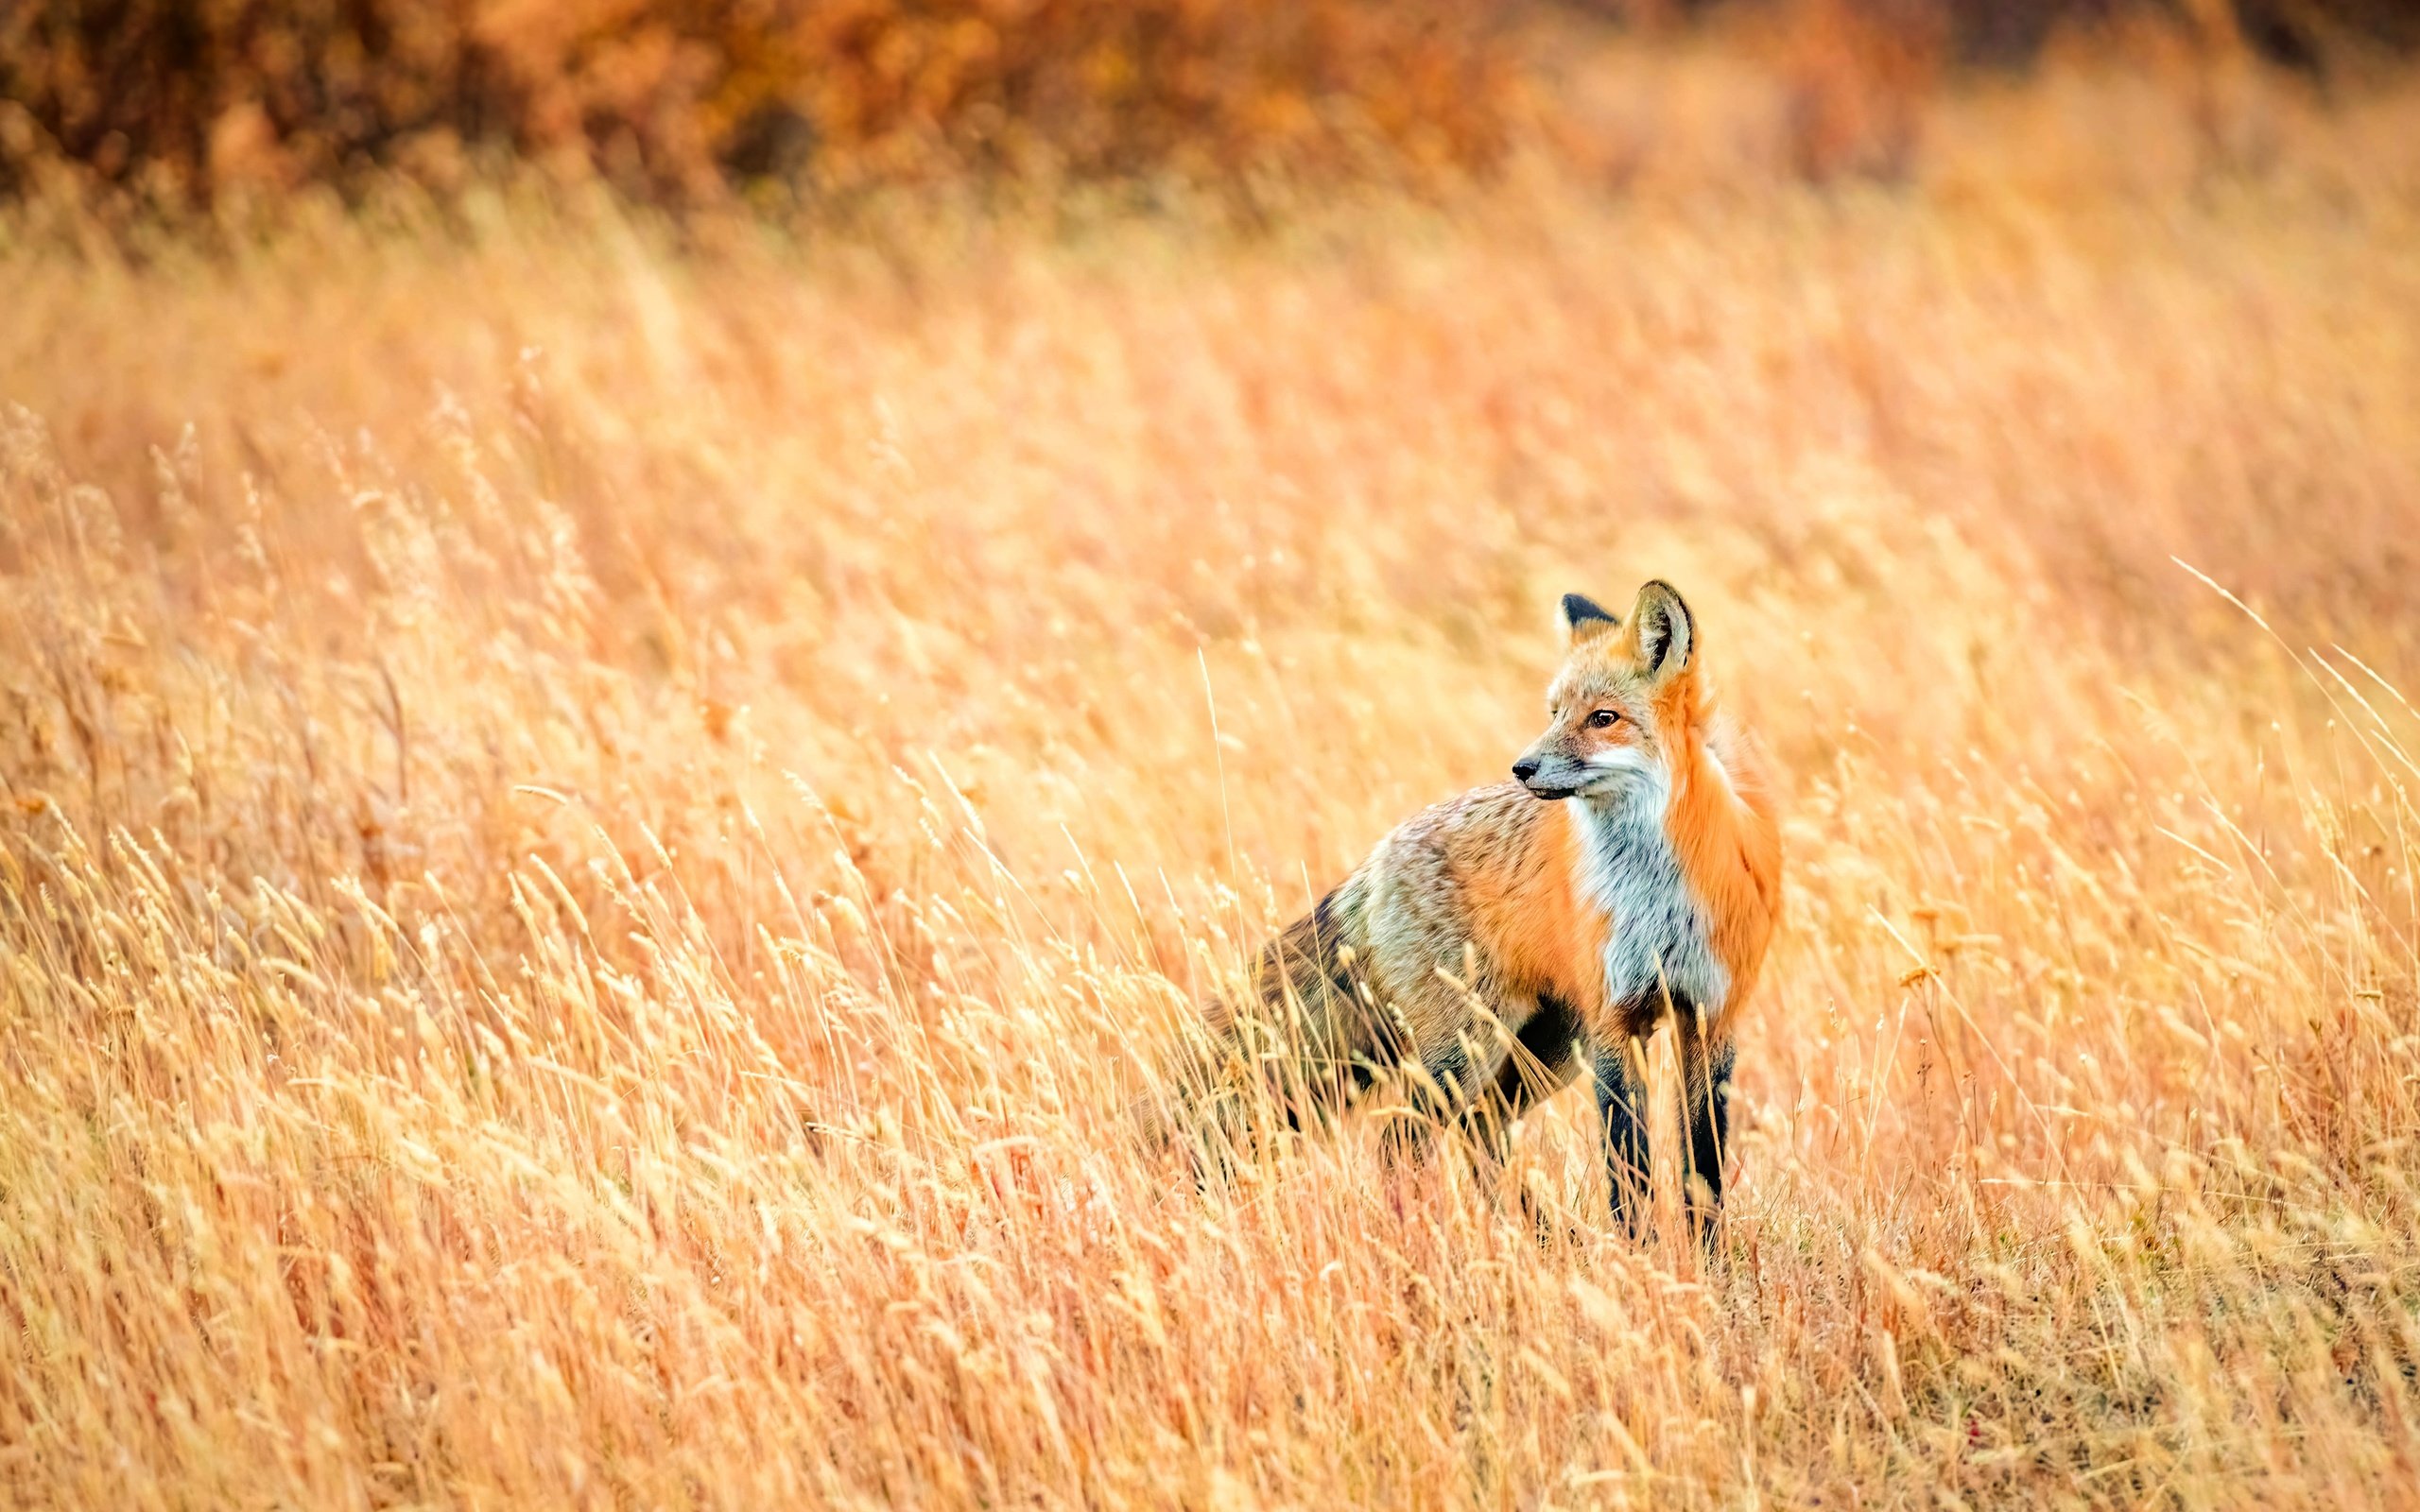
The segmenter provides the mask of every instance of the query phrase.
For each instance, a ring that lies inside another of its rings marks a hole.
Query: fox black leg
[[[1736,1042],[1726,1040],[1719,1045],[1706,1045],[1702,1038],[1691,1036],[1696,1040],[1685,1058],[1685,1085],[1687,1090],[1689,1164],[1685,1177],[1686,1206],[1693,1234],[1701,1244],[1711,1244],[1723,1195],[1723,1160],[1729,1146],[1729,1108],[1736,1057]]]
[[[1600,1047],[1595,1055],[1594,1071],[1603,1132],[1612,1212],[1616,1223],[1634,1237],[1640,1232],[1651,1203],[1649,1142],[1641,1080],[1634,1075],[1623,1047]]]

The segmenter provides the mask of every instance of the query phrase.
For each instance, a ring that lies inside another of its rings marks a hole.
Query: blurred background
[[[1529,152],[1563,158],[1620,180],[1712,132],[1717,153],[1810,178],[1909,176],[1924,163],[1927,104],[1945,90],[1999,88],[2042,71],[2113,64],[2188,95],[2215,146],[2244,150],[2235,112],[2247,69],[2290,81],[2305,100],[2356,94],[2395,75],[2420,43],[2420,7],[2395,0],[20,0],[0,9],[0,192],[71,187],[137,211],[223,201],[229,194],[400,180],[445,195],[507,158],[607,180],[631,195],[683,209],[833,195],[967,172],[1022,180],[1493,172]]]

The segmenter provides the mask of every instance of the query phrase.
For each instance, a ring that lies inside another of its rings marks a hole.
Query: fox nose
[[[1537,775],[1542,765],[1541,761],[1534,757],[1525,756],[1512,764],[1512,772],[1516,780],[1526,783]]]

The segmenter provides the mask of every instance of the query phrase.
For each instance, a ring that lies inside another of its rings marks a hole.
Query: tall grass
[[[644,218],[485,200],[457,235],[310,221],[223,258],[126,265],[21,234],[0,255],[0,1489],[20,1506],[2397,1504],[2418,1471],[2420,1177],[2411,533],[2420,491],[2420,284],[2409,148],[2355,156],[2356,126],[2286,119],[2251,167],[2126,93],[2043,97],[2024,149],[1996,132],[1895,195],[1755,186],[1608,200],[1552,180],[1436,210],[1364,202],[1243,239],[1206,224],[933,219],[918,237],[673,251]],[[1132,1137],[1201,991],[1414,806],[1497,775],[1538,721],[1553,593],[1623,591],[1659,573],[1692,595],[1711,667],[1791,774],[1788,928],[1745,1028],[1731,1217],[1717,1257],[1610,1233],[1582,1092],[1532,1117],[1515,1150],[1523,1179],[1573,1230],[1545,1242],[1452,1160],[1391,1164],[1368,1127],[1270,1148],[1206,1192]],[[2079,113],[2140,173],[2096,177],[2058,144]]]

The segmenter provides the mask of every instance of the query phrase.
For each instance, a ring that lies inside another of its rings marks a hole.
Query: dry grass
[[[308,224],[231,260],[126,266],[24,238],[1,248],[0,610],[0,1500],[51,1506],[697,1505],[2396,1504],[2420,1478],[2420,918],[2411,539],[2420,512],[2420,210],[2409,105],[2330,123],[2261,115],[2252,141],[2125,93],[2058,84],[1943,126],[1940,165],[1904,193],[1505,187],[1445,212],[1364,203],[1242,240],[1181,214],[1145,224],[930,217],[918,235],[679,253],[612,212],[474,199],[468,233]],[[1496,774],[1536,724],[1554,592],[1621,593],[1653,571],[1693,593],[1713,663],[1792,774],[1789,925],[1746,1030],[1733,1220],[1719,1262],[1611,1237],[1579,1093],[1531,1122],[1519,1159],[1585,1232],[1541,1247],[1451,1161],[1390,1169],[1364,1128],[1281,1151],[1207,1194],[1135,1148],[1126,1123],[1201,986],[1413,806]],[[2173,552],[2245,596],[2274,635],[2168,559]]]

